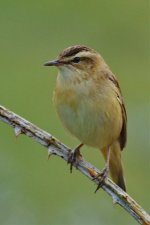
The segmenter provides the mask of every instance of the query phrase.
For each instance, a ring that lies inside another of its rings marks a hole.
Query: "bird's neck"
[[[89,80],[89,75],[83,71],[81,75],[81,71],[75,70],[71,70],[67,68],[61,68],[59,71],[57,78],[57,83],[58,85],[63,87],[66,88],[70,88],[71,86],[75,86],[74,87],[81,84],[82,83],[84,83]]]

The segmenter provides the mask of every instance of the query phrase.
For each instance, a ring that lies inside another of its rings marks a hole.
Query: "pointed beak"
[[[62,63],[58,60],[52,60],[54,61],[49,61],[45,63],[44,62],[44,66],[57,66],[61,64]]]

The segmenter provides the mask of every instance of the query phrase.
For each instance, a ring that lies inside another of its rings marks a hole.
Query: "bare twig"
[[[56,155],[67,161],[68,159],[70,149],[63,144],[55,138],[50,134],[46,132],[32,124],[28,121],[3,107],[4,106],[0,106],[0,120],[6,123],[12,127],[13,127],[16,135],[17,136],[21,135],[19,134],[24,134],[30,137],[48,149],[48,153],[49,157],[52,154]],[[107,179],[104,183],[102,187],[102,189],[112,197],[114,203],[117,203],[125,209],[130,215],[134,217],[136,221],[140,224],[150,224],[150,216],[145,212],[143,208],[139,205],[126,193],[115,184],[109,179]],[[98,180],[93,180],[92,178],[100,172],[98,169],[88,162],[83,159],[79,162],[78,166],[78,170],[92,181],[98,184]]]

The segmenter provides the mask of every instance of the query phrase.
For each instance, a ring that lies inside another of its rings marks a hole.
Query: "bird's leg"
[[[77,165],[80,160],[81,160],[82,156],[80,152],[80,148],[84,145],[82,142],[81,144],[77,146],[74,150],[70,151],[68,159],[68,164],[70,164],[70,171],[72,174],[72,169],[74,163],[77,169]]]
[[[109,172],[109,167],[110,153],[110,147],[108,147],[107,150],[107,155],[106,162],[105,166],[100,173],[93,178],[93,180],[98,179],[98,183],[99,182],[95,191],[95,193],[102,187],[103,183],[108,176]]]

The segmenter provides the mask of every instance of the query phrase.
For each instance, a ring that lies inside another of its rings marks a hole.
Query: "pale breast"
[[[111,144],[114,140],[118,138],[121,128],[122,124],[121,115],[120,105],[116,103],[115,97],[111,99],[107,94],[99,92],[99,93],[94,89],[90,89],[90,94],[83,90],[85,87],[83,86],[75,89],[70,87],[62,88],[56,86],[56,89],[54,95],[54,100],[58,114],[64,126],[69,130],[71,134],[78,138],[82,143],[95,147],[101,148]]]

